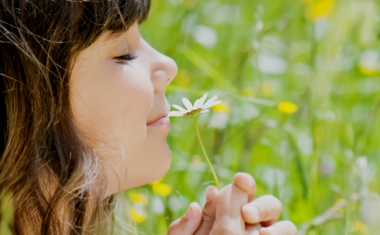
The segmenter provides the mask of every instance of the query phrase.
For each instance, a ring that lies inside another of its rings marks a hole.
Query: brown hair
[[[113,196],[105,198],[106,179],[99,158],[89,147],[73,120],[69,99],[70,70],[77,54],[89,46],[105,32],[119,33],[124,32],[136,21],[140,23],[147,18],[150,7],[150,0],[95,0],[91,1],[59,0],[0,0],[0,153],[0,198],[9,193],[13,196],[14,220],[8,225],[14,234],[88,234],[96,231],[109,232],[101,229],[112,227],[107,223],[113,214]],[[3,215],[0,221],[4,222]]]

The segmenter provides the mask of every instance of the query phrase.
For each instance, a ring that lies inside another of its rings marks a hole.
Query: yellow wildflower
[[[298,110],[298,106],[295,104],[289,101],[283,101],[278,104],[278,109],[282,112],[287,114],[291,114],[296,112]]]
[[[377,70],[375,69],[369,68],[362,65],[359,65],[359,69],[364,75],[369,76],[373,76],[377,74]]]
[[[161,182],[157,181],[151,183],[153,190],[156,194],[163,196],[167,196],[172,192],[172,188],[171,186]]]
[[[367,226],[365,224],[358,220],[356,220],[355,222],[354,220],[353,227],[354,232],[358,232],[362,234],[367,234]]]
[[[319,1],[311,2],[306,11],[306,16],[309,20],[314,21],[319,20],[317,19],[328,18],[334,12],[335,4],[335,0],[317,0]]]
[[[145,211],[138,208],[136,208],[132,206],[131,208],[130,206],[129,213],[130,215],[132,220],[136,222],[142,222],[146,220],[147,219],[147,215]]]
[[[222,112],[229,113],[230,111],[230,106],[226,103],[224,102],[222,102],[212,107],[212,109],[218,112]]]
[[[145,206],[148,204],[148,200],[146,196],[143,194],[136,192],[130,192],[128,195],[131,202],[137,203],[141,204]]]

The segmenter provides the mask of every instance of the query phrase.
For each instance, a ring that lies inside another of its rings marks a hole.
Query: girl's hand
[[[281,204],[278,199],[272,196],[264,196],[254,200],[255,190],[255,183],[253,179],[250,175],[243,173],[239,173],[234,176],[233,183],[225,187],[219,192],[215,187],[211,186],[207,189],[205,207],[202,211],[199,205],[195,203],[190,204],[185,216],[173,222],[169,228],[168,235],[216,235],[223,234],[246,235],[297,235],[297,228],[289,221],[276,222],[281,212]]]

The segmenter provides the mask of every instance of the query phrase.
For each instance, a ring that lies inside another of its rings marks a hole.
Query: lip
[[[159,127],[170,128],[171,126],[170,120],[168,116],[165,116],[161,117],[147,124],[147,126],[154,126]]]
[[[164,108],[161,113],[160,113],[153,119],[147,122],[147,126],[152,126],[165,127],[169,127],[170,129],[171,123],[170,125],[170,120],[168,116],[170,111],[170,106],[167,102]]]

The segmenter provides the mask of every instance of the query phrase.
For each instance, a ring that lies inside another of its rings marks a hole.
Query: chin
[[[153,166],[154,169],[155,167],[154,174],[152,174],[152,179],[148,182],[146,183],[150,183],[156,181],[160,179],[169,171],[171,164],[172,160],[172,156],[171,151],[168,145],[166,143],[166,147],[165,147],[161,150],[157,156],[157,160],[160,159],[157,162],[157,165]]]
[[[163,144],[161,141],[161,144],[155,148],[148,149],[147,156],[149,159],[147,162],[146,171],[147,169],[146,173],[148,177],[146,177],[147,181],[145,184],[148,183],[159,180],[160,179],[167,173],[170,168],[172,159],[172,155],[169,146],[166,141]]]
[[[167,173],[171,166],[172,156],[171,151],[166,139],[168,133],[164,130],[151,129],[147,131],[145,151],[146,161],[147,170],[147,174],[150,175],[148,183],[159,180]]]
[[[172,156],[171,151],[165,137],[163,139],[161,135],[160,138],[154,138],[158,136],[152,135],[147,135],[146,143],[143,149],[142,154],[137,157],[138,159],[134,160],[134,164],[127,166],[126,170],[128,175],[128,188],[136,187],[144,185],[158,180],[162,178],[167,173],[171,166]]]

